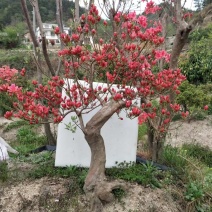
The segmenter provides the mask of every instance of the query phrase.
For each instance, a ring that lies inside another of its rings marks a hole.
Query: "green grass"
[[[210,167],[212,167],[212,152],[208,147],[204,147],[199,144],[183,144],[182,149],[185,150],[187,155],[191,157],[193,157],[197,159],[203,163]]]
[[[41,146],[46,145],[47,141],[47,140],[46,136],[42,135],[39,135],[37,132],[36,126],[28,125],[24,125],[17,130],[16,140],[11,143],[12,146],[16,146],[16,150],[22,155],[29,153],[30,151],[35,149]],[[16,157],[16,155],[11,155],[12,157]]]
[[[43,177],[55,178],[69,178],[72,182],[69,187],[71,187],[69,189],[73,192],[77,191],[82,193],[83,191],[83,187],[85,178],[87,174],[88,169],[73,166],[63,167],[55,167],[54,152],[50,152],[46,151],[36,154],[29,154],[28,156],[21,154],[12,159],[14,164],[13,170],[9,170],[5,169],[8,167],[6,166],[0,167],[0,173],[2,169],[7,170],[4,181],[7,181],[10,185],[10,183],[15,182],[22,181],[26,179],[30,179],[32,180],[39,179]],[[24,172],[18,167],[22,164],[28,164],[28,168],[24,170]],[[3,178],[2,174],[1,176],[0,174],[0,179]]]
[[[117,178],[131,182],[135,182],[142,185],[147,186],[147,185],[153,187],[161,187],[159,180],[159,178],[160,172],[150,163],[146,165],[145,164],[141,164],[129,163],[131,164],[126,163],[122,163],[117,166],[119,167],[115,167],[106,170],[106,174],[112,179],[117,179]]]
[[[164,147],[161,157],[160,162],[161,163],[168,166],[172,168],[178,172],[180,173],[184,172],[185,169],[187,164],[187,161],[183,158],[180,156],[185,156],[185,152],[180,149],[176,147],[173,147],[169,145],[168,145]]]
[[[211,157],[212,151],[208,149],[206,150],[202,147],[198,145],[194,144],[185,144],[182,148],[178,148],[169,146],[166,146],[162,154],[161,163],[165,164],[168,166],[172,167],[172,174],[174,178],[174,184],[182,187],[182,189],[179,189],[178,192],[181,192],[181,196],[184,197],[184,201],[186,205],[186,211],[211,211],[211,207],[212,187],[212,169],[208,165],[212,161],[208,159]],[[205,150],[205,155],[203,154]]]

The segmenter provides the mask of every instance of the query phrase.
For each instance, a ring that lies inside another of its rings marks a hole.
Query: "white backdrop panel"
[[[101,135],[103,136],[105,142],[106,154],[106,167],[111,167],[116,166],[116,162],[120,163],[125,161],[128,162],[134,161],[135,163],[136,157],[137,142],[138,126],[137,118],[132,120],[126,117],[125,111],[121,111],[120,116],[124,118],[123,120],[120,120],[116,114],[113,115],[103,127],[101,131]],[[55,166],[75,166],[90,167],[90,162],[91,154],[90,149],[87,143],[81,130],[78,128],[75,133],[73,133],[65,128],[65,124],[68,124],[71,120],[71,116],[76,115],[73,113],[71,113],[65,117],[62,123],[59,124],[58,128],[58,132],[56,154]],[[87,114],[83,115],[85,125],[90,119],[99,109],[99,107],[93,111]],[[65,94],[63,92],[63,97]]]

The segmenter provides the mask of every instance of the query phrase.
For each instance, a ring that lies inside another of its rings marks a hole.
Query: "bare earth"
[[[5,186],[0,184],[0,212],[17,212],[21,211],[26,212],[48,212],[46,211],[55,212],[87,212],[88,210],[86,199],[84,195],[79,195],[77,198],[71,195],[69,188],[71,184],[70,179],[56,178],[47,178],[45,177],[37,180],[29,181],[29,180]],[[119,201],[118,200],[110,204],[105,205],[104,212],[149,212],[153,211],[162,212],[172,212],[183,211],[180,206],[179,203],[173,200],[173,193],[175,189],[169,187],[161,189],[154,189],[147,187],[139,186],[141,185],[127,183],[128,187],[129,188],[125,197]],[[200,121],[192,121],[189,123],[176,121],[172,124],[170,133],[166,142],[174,146],[181,146],[184,142],[193,143],[198,143],[202,145],[207,146],[212,149],[212,117],[208,117],[206,120]],[[15,139],[16,129],[6,133],[3,133],[3,127],[10,121],[0,118],[0,135],[8,142]],[[22,164],[19,168],[28,169],[27,164]],[[64,209],[64,205],[66,205],[66,209]]]
[[[68,179],[55,179],[43,178],[38,180],[33,181],[29,181],[23,182],[17,185],[13,185],[5,188],[0,188],[0,211],[5,212],[17,212],[21,211],[32,212],[36,212],[53,211],[58,212],[62,211],[73,212],[88,212],[87,205],[84,195],[80,195],[77,200],[73,200],[70,193],[67,200],[71,203],[64,211],[60,209],[64,207],[61,205],[62,199],[68,192]],[[174,202],[168,190],[161,189],[157,189],[145,188],[141,186],[134,184],[129,184],[129,189],[126,196],[120,201],[122,202],[116,201],[111,204],[105,205],[104,212],[126,212],[130,211],[147,212],[153,211],[162,212],[174,212],[181,211],[179,207],[176,202]],[[53,206],[49,208],[45,207],[46,201]]]
[[[199,121],[191,121],[190,123],[186,122],[177,121],[172,123],[171,127],[170,128],[170,132],[168,136],[167,135],[167,139],[166,143],[171,145],[180,147],[184,143],[195,143],[208,147],[212,150],[212,116],[208,116],[205,120]]]

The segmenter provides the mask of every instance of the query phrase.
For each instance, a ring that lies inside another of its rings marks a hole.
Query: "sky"
[[[140,13],[144,10],[145,4],[146,3],[141,3],[139,6],[138,2],[143,2],[140,0],[132,0],[132,1],[134,4],[131,9],[131,11],[135,11],[139,14]],[[185,8],[193,10],[195,10],[194,4],[194,0],[182,0],[182,5],[185,4]],[[101,9],[100,9],[101,7],[100,6],[103,2],[103,0],[95,0],[95,5],[99,8],[99,12]],[[85,2],[88,2],[88,0],[79,0],[80,4],[81,7],[85,7]],[[157,4],[158,4],[162,2],[162,0],[152,0]],[[102,12],[101,16],[104,20],[105,18],[105,16]],[[76,0],[72,0],[73,2]]]

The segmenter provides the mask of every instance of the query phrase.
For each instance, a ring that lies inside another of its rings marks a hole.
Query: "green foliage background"
[[[8,25],[15,24],[24,20],[21,7],[20,1],[8,0],[1,0],[0,3],[0,21],[1,25],[0,29]],[[49,22],[56,21],[56,17],[55,13],[56,9],[56,2],[55,0],[51,0],[45,1],[47,0],[39,0],[39,7],[43,23],[44,22]],[[74,3],[73,1],[63,0],[63,20],[66,21],[71,18],[73,18],[72,9],[74,9]],[[32,7],[29,2],[28,0],[27,2],[27,6],[28,4],[29,11],[32,11]],[[83,8],[80,7],[80,15],[84,12]],[[29,14],[32,16],[32,13]]]

